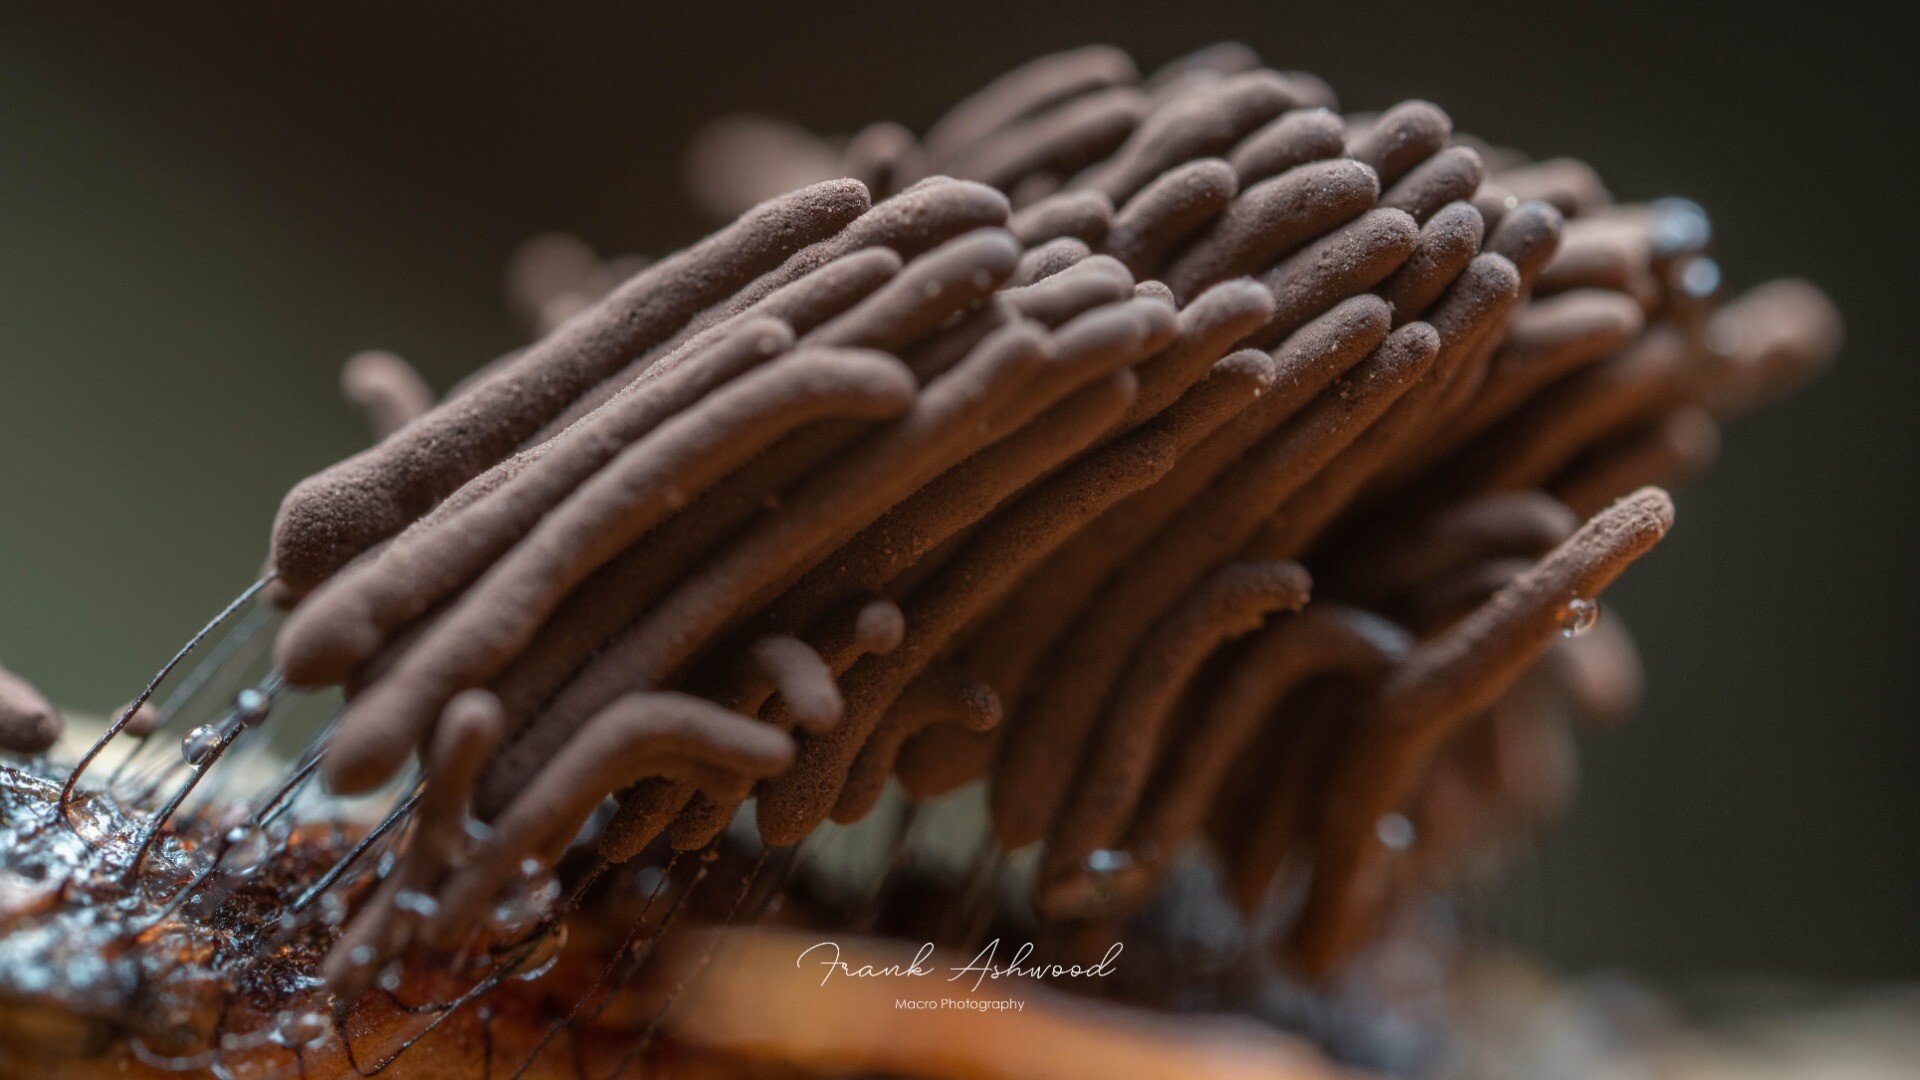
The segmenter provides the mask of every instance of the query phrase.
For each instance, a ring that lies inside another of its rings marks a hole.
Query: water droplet
[[[983,291],[992,287],[992,276],[985,268],[975,270],[971,276],[971,282],[975,288]]]
[[[372,964],[376,957],[376,950],[370,945],[361,944],[352,948],[348,954],[350,963],[357,968],[363,968]]]
[[[1397,812],[1384,815],[1376,822],[1375,831],[1377,837],[1384,846],[1393,851],[1405,851],[1411,848],[1415,839],[1415,828],[1407,817]]]
[[[1690,296],[1697,298],[1711,297],[1719,289],[1722,277],[1720,268],[1714,260],[1707,258],[1697,258],[1689,261],[1681,272],[1680,279],[1681,288]]]
[[[1581,636],[1593,628],[1599,617],[1599,607],[1594,601],[1583,598],[1576,598],[1568,602],[1562,615],[1560,625],[1562,636],[1569,638]]]
[[[292,1048],[306,1048],[315,1046],[328,1036],[332,1029],[331,1019],[327,1014],[317,1011],[285,1010],[276,1017],[271,1033],[272,1040],[282,1046]]]
[[[549,912],[560,892],[560,885],[554,877],[543,870],[537,860],[527,859],[521,864],[522,880],[508,887],[492,910],[488,921],[490,930],[498,937],[511,938],[533,927]]]
[[[259,1045],[269,1037],[269,1033],[262,1031],[250,1032],[228,1032],[221,1035],[220,1042],[221,1049],[227,1051],[237,1051],[247,1049]]]
[[[1128,869],[1132,863],[1131,854],[1125,850],[1113,849],[1099,849],[1085,857],[1084,866],[1088,871],[1101,874],[1117,873]]]
[[[1711,238],[1711,222],[1705,210],[1695,201],[1679,197],[1669,197],[1656,200],[1652,205],[1653,224],[1652,243],[1656,255],[1669,255],[1686,251],[1699,251],[1706,247]]]
[[[497,835],[496,830],[486,823],[476,818],[469,816],[462,822],[462,830],[469,841],[476,845],[482,845],[492,842]]]
[[[397,959],[382,969],[376,981],[381,989],[390,993],[398,992],[403,982],[403,966]]]
[[[234,708],[236,721],[243,726],[252,727],[265,720],[271,709],[273,702],[268,695],[255,688],[248,688],[240,691],[236,696]]]
[[[183,758],[190,766],[201,767],[210,761],[222,742],[222,736],[218,729],[210,725],[202,725],[189,732],[182,740],[181,749]]]
[[[227,872],[243,876],[252,874],[268,861],[271,854],[271,847],[266,833],[258,827],[241,825],[226,833],[227,848],[221,858],[221,867]]]
[[[316,905],[318,916],[322,922],[333,927],[341,926],[346,920],[349,912],[346,899],[337,891],[328,891],[319,897]]]
[[[536,940],[514,974],[514,978],[526,981],[533,981],[543,976],[555,966],[568,940],[568,934],[566,924],[559,924],[546,934]]]
[[[413,890],[402,890],[395,895],[394,902],[396,909],[424,920],[430,920],[436,917],[440,910],[440,905],[435,898],[425,893]]]
[[[923,293],[929,299],[937,298],[942,293],[942,285],[938,282],[928,282],[923,287]]]

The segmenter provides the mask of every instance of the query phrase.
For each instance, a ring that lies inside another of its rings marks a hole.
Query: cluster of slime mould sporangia
[[[1599,594],[1671,527],[1671,488],[1710,464],[1722,419],[1800,384],[1838,349],[1838,316],[1812,286],[1779,281],[1727,299],[1702,209],[1682,199],[1620,205],[1579,161],[1532,161],[1454,131],[1447,113],[1422,100],[1345,115],[1324,83],[1222,45],[1143,78],[1120,51],[1096,47],[1045,57],[996,80],[918,135],[884,122],[837,143],[759,121],[721,126],[694,158],[707,201],[740,214],[716,233],[619,281],[601,265],[526,277],[552,329],[435,400],[404,362],[380,353],[355,358],[346,383],[386,437],[301,483],[284,499],[256,604],[283,610],[268,675],[187,751],[194,777],[296,690],[344,685],[347,701],[296,774],[346,796],[401,782],[407,798],[379,829],[393,845],[310,963],[336,1001],[352,1001],[403,954],[454,954],[493,918],[502,895],[563,861],[573,882],[635,859],[714,851],[744,805],[768,850],[800,843],[825,821],[859,822],[898,787],[914,805],[966,787],[984,792],[986,846],[1032,859],[1023,898],[1046,926],[1102,925],[1145,907],[1196,850],[1217,862],[1226,894],[1286,968],[1310,980],[1336,972],[1401,905],[1556,814],[1571,782],[1568,722],[1611,723],[1633,707],[1640,675],[1632,643]],[[53,743],[59,719],[28,685],[0,671],[0,743],[29,754]],[[142,734],[158,722],[151,687],[111,727]]]

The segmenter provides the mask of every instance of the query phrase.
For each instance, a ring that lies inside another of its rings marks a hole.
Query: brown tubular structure
[[[1434,753],[1461,722],[1487,706],[1567,627],[1572,603],[1593,603],[1601,591],[1663,536],[1672,524],[1672,502],[1658,489],[1643,489],[1614,504],[1452,628],[1415,648],[1372,695],[1347,746],[1338,754],[1321,805],[1324,817],[1315,837],[1312,884],[1289,947],[1296,963],[1309,974],[1321,974],[1359,945],[1380,900],[1372,893],[1382,875],[1385,846],[1373,833],[1382,816],[1400,807]]]
[[[4,668],[0,668],[0,751],[23,755],[36,754],[49,749],[59,740],[63,727],[61,715],[30,683]]]
[[[1456,134],[1443,110],[1418,100],[1349,122],[1318,79],[1270,70],[1236,46],[1207,51],[1147,79],[1118,51],[1095,47],[1036,60],[964,101],[920,137],[877,123],[847,144],[846,173],[763,203],[714,236],[659,262],[435,406],[403,365],[363,355],[344,376],[386,439],[294,488],[274,529],[276,590],[295,605],[276,642],[281,673],[295,685],[348,684],[352,698],[320,768],[338,789],[370,789],[418,752],[428,766],[410,847],[351,937],[386,957],[411,941],[456,944],[526,857],[552,863],[610,795],[622,805],[597,840],[602,861],[712,844],[750,795],[767,844],[796,844],[824,821],[865,817],[894,778],[920,799],[984,782],[993,838],[1008,849],[1044,841],[1036,905],[1053,920],[1104,917],[1142,904],[1201,832],[1216,839],[1236,902],[1253,917],[1288,874],[1310,883],[1284,954],[1309,974],[1329,973],[1364,942],[1394,894],[1438,879],[1505,799],[1537,815],[1564,792],[1506,782],[1476,765],[1490,738],[1520,739],[1545,764],[1565,745],[1554,701],[1600,723],[1619,718],[1639,687],[1631,642],[1615,627],[1546,652],[1570,616],[1666,531],[1672,509],[1661,491],[1704,470],[1730,414],[1792,388],[1832,358],[1840,325],[1825,297],[1801,282],[1776,282],[1722,305],[1704,215],[1684,201],[1616,206],[1591,168],[1569,160],[1536,163]],[[58,734],[50,706],[0,672],[0,748],[31,754]],[[1435,833],[1395,860],[1375,831],[1389,812]],[[449,853],[471,813],[495,830],[472,859]],[[402,891],[436,897],[434,919],[396,916]],[[798,144],[779,176],[817,169],[823,143]],[[329,976],[353,986],[370,974],[347,964]]]
[[[319,583],[368,546],[395,533],[525,439],[634,352],[649,347],[706,307],[721,301],[804,246],[832,235],[868,208],[868,193],[855,181],[834,181],[806,188],[755,209],[732,226],[684,252],[657,263],[489,377],[395,437],[308,480],[289,493],[276,523],[273,562],[282,582],[301,592]]]
[[[1162,733],[1176,700],[1207,656],[1234,639],[1260,627],[1267,617],[1283,611],[1297,611],[1308,601],[1309,575],[1298,564],[1235,562],[1216,571],[1158,623],[1137,649],[1137,662],[1116,683],[1109,707],[1083,760],[1069,800],[1049,833],[1043,879],[1071,877],[1086,856],[1117,841],[1133,814],[1163,741]],[[1048,883],[1037,900],[1043,911],[1056,907],[1049,895],[1054,886]]]
[[[349,359],[342,369],[341,384],[343,395],[366,414],[369,427],[376,441],[384,439],[431,409],[435,401],[432,391],[414,368],[395,354],[378,350],[359,353]]]

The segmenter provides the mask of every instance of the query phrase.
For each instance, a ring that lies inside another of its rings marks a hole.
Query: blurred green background
[[[1920,202],[1912,170],[1915,95],[1901,34],[1833,8],[1776,16],[1729,4],[1480,5],[1471,16],[1427,6],[1181,2],[739,5],[264,5],[235,2],[118,8],[8,4],[0,18],[0,658],[64,704],[98,712],[123,701],[187,634],[255,575],[279,495],[300,476],[364,445],[360,420],[337,399],[337,365],[359,348],[387,347],[413,360],[439,388],[519,341],[501,299],[501,268],[517,242],[540,230],[572,230],[606,252],[667,252],[707,228],[678,190],[677,154],[706,119],[758,108],[831,132],[887,117],[916,125],[1002,69],[1051,48],[1110,40],[1150,66],[1223,37],[1244,39],[1275,64],[1320,72],[1354,109],[1428,96],[1464,128],[1541,154],[1575,153],[1594,163],[1623,198],[1686,194],[1714,213],[1721,261],[1736,285],[1797,273],[1828,287],[1850,322],[1841,367],[1806,392],[1730,428],[1723,465],[1683,498],[1677,532],[1613,594],[1647,654],[1652,700],[1629,728],[1584,740],[1585,788],[1577,811],[1519,882],[1512,932],[1576,968],[1616,967],[1667,978],[1753,973],[1832,982],[1920,977],[1920,667],[1914,478],[1920,463],[1920,379],[1903,324],[1916,310],[1910,254]]]

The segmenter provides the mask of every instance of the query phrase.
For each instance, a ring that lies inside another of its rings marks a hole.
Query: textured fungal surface
[[[839,144],[737,122],[704,136],[691,173],[730,225],[622,280],[548,241],[514,271],[539,340],[483,369],[436,404],[397,357],[356,356],[344,380],[382,440],[290,491],[275,523],[266,598],[284,610],[264,688],[273,697],[340,684],[347,701],[302,763],[340,795],[399,788],[395,846],[332,948],[323,977],[346,1000],[409,950],[452,951],[487,924],[501,897],[558,864],[570,882],[719,849],[730,834],[778,851],[888,806],[977,792],[982,866],[1031,850],[1020,900],[1050,927],[1096,926],[1145,910],[1199,851],[1270,956],[1307,979],[1335,974],[1421,892],[1442,887],[1563,805],[1568,722],[1608,723],[1632,708],[1638,670],[1630,638],[1599,606],[1601,592],[1673,526],[1671,489],[1711,464],[1721,421],[1798,385],[1838,350],[1838,317],[1811,285],[1780,281],[1728,297],[1702,209],[1682,199],[1621,205],[1579,161],[1535,161],[1455,131],[1445,111],[1422,100],[1352,115],[1316,77],[1266,69],[1240,47],[1216,47],[1144,78],[1123,53],[1095,47],[1038,59],[964,100],[920,136],[884,121]],[[0,747],[32,753],[50,742],[58,721],[27,685],[0,671]],[[239,715],[212,737],[231,742],[259,718]]]
[[[501,836],[493,857],[430,875],[455,923],[527,856],[552,859],[607,795],[622,803],[599,844],[619,860],[657,840],[704,845],[751,792],[765,841],[789,845],[829,818],[857,820],[896,770],[921,796],[983,778],[1003,842],[1045,844],[1037,903],[1064,918],[1144,901],[1156,871],[1202,823],[1255,833],[1273,780],[1245,750],[1281,726],[1332,724],[1304,819],[1281,840],[1310,854],[1314,891],[1297,931],[1302,957],[1322,971],[1343,951],[1382,852],[1373,819],[1418,812],[1418,786],[1523,671],[1589,618],[1601,587],[1668,528],[1667,486],[1705,466],[1717,417],[1793,385],[1832,354],[1836,323],[1817,293],[1788,282],[1723,306],[1704,213],[1682,200],[1616,206],[1591,171],[1571,160],[1535,163],[1455,133],[1443,110],[1416,100],[1370,116],[1342,116],[1320,81],[1211,56],[1143,82],[1125,57],[1099,47],[1040,59],[966,100],[919,140],[886,126],[857,139],[831,177],[772,197],[708,240],[658,262],[363,454],[305,481],[288,496],[273,538],[278,585],[300,597],[275,646],[288,681],[354,687],[320,768],[336,790],[365,790],[388,779],[476,693],[495,718],[484,760],[452,777]],[[1214,689],[1274,662],[1247,637],[1349,602],[1410,636],[1395,664],[1295,676],[1355,683],[1352,711],[1308,719],[1271,687],[1265,717],[1208,727]],[[825,159],[745,131],[711,138],[784,182]],[[406,380],[363,356],[349,373],[383,427],[401,416]],[[1233,860],[1248,901],[1282,861],[1269,849]],[[857,624],[874,604],[898,609],[899,641],[863,641]],[[1198,784],[1180,766],[1189,752],[1253,764]],[[1622,649],[1609,637],[1559,650]],[[1092,868],[1126,863],[1123,882]]]

